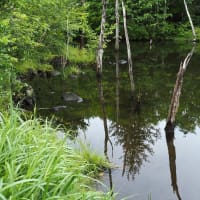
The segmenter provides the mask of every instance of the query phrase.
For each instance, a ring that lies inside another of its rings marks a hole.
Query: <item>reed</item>
[[[67,199],[67,200],[112,199],[111,193],[106,194],[96,191],[89,186],[95,181],[94,176],[101,169],[108,166],[108,164],[104,158],[100,158],[99,156],[90,154],[85,146],[81,151],[76,151],[66,144],[66,140],[58,139],[57,134],[58,128],[52,128],[51,124],[52,123],[46,120],[45,122],[35,118],[29,119],[23,119],[18,111],[11,110],[9,115],[5,116],[1,115],[0,128],[0,199],[5,200],[17,200],[21,199],[42,200],[52,200],[57,199],[62,200]]]

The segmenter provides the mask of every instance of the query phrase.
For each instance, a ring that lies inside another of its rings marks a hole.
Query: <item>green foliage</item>
[[[85,65],[94,63],[95,61],[95,52],[94,50],[90,50],[84,49],[86,48],[80,49],[75,47],[69,46],[68,51],[67,57],[70,63],[81,64],[85,64]]]
[[[17,0],[15,1],[4,1],[0,4],[1,8],[0,19],[0,46],[1,50],[0,57],[0,66],[7,67],[16,63],[17,60],[23,61],[21,60],[29,59],[33,57],[37,57],[38,61],[44,60],[47,53],[59,55],[61,54],[64,47],[67,43],[71,42],[78,37],[82,33],[87,41],[87,47],[94,47],[94,41],[96,41],[96,35],[88,25],[87,18],[86,7],[78,4],[76,0],[72,1],[66,0],[53,0],[51,1],[47,0],[43,1],[33,0],[31,2],[31,7],[29,1],[21,0]]]
[[[157,37],[158,39],[165,38],[165,33],[172,35],[174,30],[169,29],[170,26],[166,22],[167,18],[172,14],[165,12],[165,0],[148,0],[150,1],[143,0],[137,1],[139,0],[127,0],[126,2],[127,18],[127,22],[130,38],[135,40],[148,39]],[[91,27],[97,31],[99,31],[99,28],[101,16],[101,2],[89,0],[89,4],[88,11],[90,16],[89,21]],[[107,21],[110,28],[115,22],[115,1],[113,0],[108,2],[107,7]],[[120,14],[121,18],[120,23],[120,31],[122,36],[124,35],[123,26],[122,12],[120,6]],[[99,12],[92,12],[96,10]]]
[[[148,40],[152,38],[157,40],[172,39],[178,34],[177,27],[188,22],[188,18],[186,14],[183,1],[181,0],[174,1],[170,0],[169,1],[163,0],[125,0],[127,15],[127,24],[129,32],[130,39],[135,40]],[[89,23],[93,29],[98,33],[100,29],[101,11],[101,2],[96,0],[88,0],[89,4],[88,8],[89,16]],[[199,2],[196,0],[187,1],[194,22],[197,26],[200,24],[199,11]],[[107,25],[112,26],[115,22],[115,0],[112,0],[107,3]],[[120,6],[120,18],[121,16],[120,25],[120,35],[124,37],[123,25],[122,12]],[[190,30],[190,27],[187,28]]]
[[[3,116],[1,114],[0,129],[0,149],[1,153],[0,160],[0,197],[3,199],[17,200],[18,199],[46,199],[69,199],[73,200],[80,199],[86,200],[91,199],[112,199],[111,195],[93,191],[90,187],[86,186],[94,179],[91,179],[91,170],[96,171],[107,162],[95,155],[95,163],[93,159],[86,159],[91,157],[82,156],[88,154],[89,150],[85,153],[86,148],[82,149],[83,153],[76,153],[73,149],[66,145],[66,141],[57,138],[56,134],[58,130],[51,128],[51,124],[47,121],[43,122],[40,120],[35,118],[24,121],[16,111],[11,110],[11,113],[9,117]]]
[[[13,1],[10,0],[6,1],[1,1],[0,6],[1,11],[0,16],[0,67],[6,67],[15,66],[18,61],[30,60],[33,57],[37,58],[38,63],[45,64],[47,63],[46,55],[62,55],[66,45],[79,42],[83,39],[86,48],[96,48],[97,42],[97,36],[100,30],[101,12],[102,6],[101,1],[93,0],[89,0],[83,4],[77,0],[43,0],[45,1],[33,0],[29,1],[23,0],[17,0]],[[130,38],[136,40],[149,40],[150,38],[161,39],[166,39],[173,38],[177,33],[176,28],[188,21],[182,1],[148,0],[126,0],[127,17],[127,21]],[[114,33],[115,15],[115,0],[112,0],[107,2],[107,22],[105,35],[107,39],[113,39],[112,34]],[[198,0],[190,0],[188,2],[192,17],[196,26],[198,26],[200,22],[198,4]],[[124,36],[123,25],[123,21],[121,16],[120,27],[120,34]],[[120,14],[122,16],[121,7]]]
[[[71,65],[66,68],[65,69],[63,73],[65,74],[63,74],[65,78],[66,77],[73,76],[75,75],[76,76],[81,74],[82,72],[78,66]]]
[[[9,69],[1,69],[0,67],[0,108],[1,112],[5,112],[8,108],[11,97],[11,84],[10,80],[11,74]]]
[[[92,175],[98,174],[96,173],[100,170],[104,170],[106,168],[111,168],[112,166],[106,159],[99,156],[98,155],[97,153],[93,151],[93,152],[90,151],[92,150],[88,148],[89,144],[85,144],[80,141],[79,143],[80,145],[79,151],[77,148],[76,152],[80,155],[86,160],[89,162],[87,163],[93,163],[93,165],[90,164],[89,169],[88,167],[88,172],[86,173],[92,173]],[[93,173],[96,172],[95,174]]]
[[[27,72],[30,68],[31,69],[35,71],[40,70],[46,71],[50,71],[52,70],[52,66],[50,64],[42,63],[38,63],[38,61],[33,59],[26,59],[26,60],[19,62],[15,65],[17,71],[23,73],[23,72]]]
[[[187,40],[188,41],[192,41],[193,39],[193,35],[191,30],[190,25],[189,23],[181,25],[180,25],[177,30],[177,36],[175,38],[176,41],[183,41]],[[195,27],[196,37],[197,35],[197,40],[199,40],[200,38],[200,27]]]

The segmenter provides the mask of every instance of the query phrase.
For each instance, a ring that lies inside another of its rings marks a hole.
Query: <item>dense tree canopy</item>
[[[45,51],[47,55],[50,52],[56,54],[61,54],[65,44],[70,41],[74,38],[82,31],[86,33],[88,40],[89,45],[95,37],[94,33],[88,25],[87,20],[87,13],[85,12],[85,8],[77,3],[79,1],[59,0],[46,0],[42,1],[34,0],[30,1],[22,0],[16,0],[14,1],[1,1],[0,5],[1,9],[0,18],[0,46],[1,50],[0,63],[1,66],[6,66],[12,61],[18,59],[22,59],[27,56],[28,56],[37,50],[38,54]]]
[[[42,1],[36,0],[32,0],[28,1],[24,0],[7,1],[3,0],[0,3],[1,14],[0,12],[0,46],[1,50],[0,61],[0,66],[8,66],[12,63],[31,55],[36,52],[40,56],[42,51],[46,54],[41,60],[47,59],[49,55],[61,55],[66,54],[66,45],[70,42],[77,42],[82,37],[86,42],[86,46],[97,46],[96,37],[99,32],[100,28],[101,10],[102,6],[101,1],[93,0],[88,0],[84,3],[77,0],[46,0]],[[169,0],[126,0],[127,16],[127,21],[130,39],[135,40],[164,39],[168,38],[170,39],[180,34],[184,35],[184,31],[190,30],[189,24],[182,0],[175,1]],[[107,2],[107,20],[106,31],[110,38],[114,38],[112,33],[114,29],[115,19],[115,1],[111,0]],[[199,10],[199,2],[196,0],[187,0],[189,8],[197,30],[200,21]],[[123,36],[122,23],[120,23],[121,28],[120,35]],[[120,7],[120,14],[122,14]]]
[[[128,26],[129,32],[131,39],[140,40],[153,38],[157,39],[161,39],[172,38],[179,34],[179,31],[183,31],[182,26],[187,29],[188,21],[184,6],[183,0],[171,1],[173,0],[126,0]],[[89,23],[93,29],[98,30],[100,22],[101,2],[96,0],[88,0],[89,4],[88,10],[89,14]],[[193,18],[196,25],[199,25],[200,22],[198,4],[200,3],[196,0],[190,0],[186,2],[188,2],[191,13]],[[115,21],[114,8],[115,0],[109,0],[107,7],[107,19],[109,24],[112,25]],[[97,16],[96,11],[100,11]],[[123,31],[121,31],[121,35],[123,35]],[[180,30],[176,28],[180,28]],[[121,27],[122,29],[122,22]]]

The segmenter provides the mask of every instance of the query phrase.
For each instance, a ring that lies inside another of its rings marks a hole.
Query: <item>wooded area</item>
[[[176,117],[183,120],[178,121],[181,128],[186,132],[193,131],[199,123],[199,112],[196,108],[200,97],[196,87],[193,92],[189,91],[193,83],[188,81],[186,86],[187,90],[184,99],[184,105],[181,109],[179,103],[183,89],[183,82],[187,67],[198,45],[200,37],[200,2],[196,0],[61,0],[0,0],[0,122],[0,178],[0,199],[6,200],[31,199],[47,200],[54,199],[99,199],[110,200],[115,198],[115,178],[112,174],[112,167],[110,156],[119,151],[123,153],[119,156],[123,163],[116,170],[121,170],[122,177],[126,175],[134,179],[149,156],[153,154],[153,146],[160,136],[160,131],[157,127],[165,120],[166,124],[165,130],[167,143],[172,186],[177,198],[181,199],[177,183],[176,162],[176,151],[174,141],[174,131],[176,124]],[[72,140],[76,138],[81,129],[84,133],[90,125],[90,119],[97,121],[93,130],[93,134],[98,140],[103,139],[98,134],[99,119],[103,121],[104,133],[103,156],[98,155],[80,142],[80,148],[77,152],[70,146]],[[96,180],[106,169],[108,173],[110,190],[106,193],[95,191],[93,187],[100,180]],[[196,79],[196,83],[200,78],[194,76],[194,71],[190,71],[188,80]],[[99,77],[96,83],[95,74]],[[179,70],[176,78],[177,66]],[[178,115],[178,108],[182,111]],[[189,105],[192,97],[193,103]],[[116,145],[118,149],[114,152]]]
[[[100,2],[102,1],[89,0],[82,2],[75,0],[70,1],[66,0],[39,1],[35,0],[28,2],[24,0],[8,1],[3,0],[0,3],[1,14],[0,12],[0,46],[1,50],[0,59],[0,65],[4,67],[9,66],[26,57],[36,55],[44,62],[49,59],[53,55],[62,55],[66,57],[66,50],[68,45],[81,43],[81,47],[84,40],[86,48],[97,48],[97,37],[100,33],[101,24],[102,6],[106,8],[106,15],[107,17],[104,38],[105,42],[109,40],[113,40],[115,36],[115,24],[120,25],[116,27],[116,39],[124,37],[123,26],[123,18],[119,19],[119,15],[122,15],[122,10],[121,3],[113,0]],[[199,5],[197,0],[188,0],[187,2],[182,0],[175,1],[169,0],[150,0],[147,2],[143,0],[138,1],[126,0],[125,4],[127,11],[127,28],[130,40],[163,40],[180,38],[188,40],[198,38],[200,21],[199,12]],[[193,36],[191,34],[190,24],[192,28]],[[100,43],[98,49],[102,49]],[[119,7],[119,11],[115,7]],[[119,35],[117,35],[119,29]],[[103,33],[102,31],[101,38]]]

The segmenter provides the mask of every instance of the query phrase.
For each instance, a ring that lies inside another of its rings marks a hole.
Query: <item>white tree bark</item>
[[[193,35],[194,39],[193,37],[193,41],[196,41],[196,34],[192,19],[189,12],[186,0],[184,0],[184,4],[187,15],[190,23]]]
[[[102,71],[102,66],[103,54],[104,50],[103,52],[104,36],[105,29],[106,17],[106,0],[102,0],[102,13],[101,24],[101,28],[99,37],[99,41],[98,46],[96,59],[97,65],[97,75],[100,75],[101,77]]]
[[[135,88],[135,86],[133,76],[133,69],[132,71],[133,67],[131,53],[131,51],[129,39],[127,27],[126,18],[126,11],[124,3],[124,1],[122,0],[122,9],[123,13],[124,29],[125,34],[127,49],[128,59],[129,69],[129,73],[131,85],[131,89],[132,95],[133,95]]]
[[[119,49],[119,0],[116,0],[115,5],[115,9],[116,23],[116,35],[115,46],[115,50],[118,51]]]

